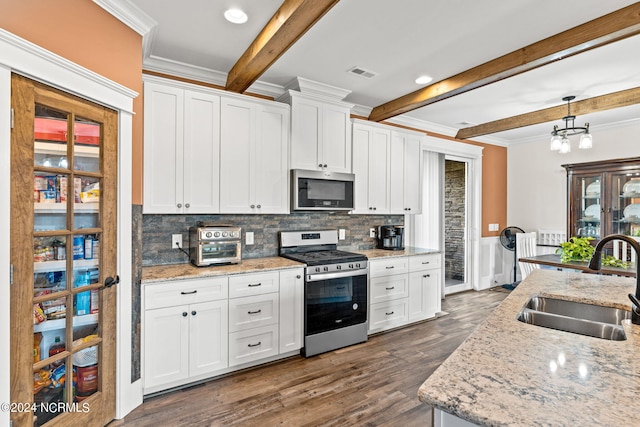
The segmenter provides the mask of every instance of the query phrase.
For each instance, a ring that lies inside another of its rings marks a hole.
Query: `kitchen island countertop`
[[[515,319],[531,295],[553,296],[563,299],[609,306],[631,310],[627,294],[635,292],[635,280],[630,278],[538,269],[533,271],[420,387],[418,394],[420,401],[462,419],[481,425],[502,426],[558,426],[581,425],[616,426],[637,425],[637,415],[640,411],[640,326],[632,325],[628,320],[623,323],[627,339],[623,341],[611,341],[525,324]]]

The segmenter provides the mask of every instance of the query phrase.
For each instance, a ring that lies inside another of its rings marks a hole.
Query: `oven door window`
[[[218,259],[234,259],[238,256],[239,252],[238,247],[240,243],[234,242],[217,242],[215,243],[201,244],[201,256],[203,261],[206,261]]]
[[[316,281],[305,283],[305,313],[306,317],[305,330],[305,335],[311,335],[361,323],[366,322],[367,286],[366,275],[355,276]]]

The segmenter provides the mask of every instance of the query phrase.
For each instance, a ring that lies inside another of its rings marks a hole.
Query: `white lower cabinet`
[[[369,260],[370,275],[369,284],[369,334],[405,325],[409,323],[434,317],[440,310],[440,291],[442,272],[441,253]]]
[[[169,282],[146,286],[145,293],[143,370],[145,394],[186,383],[189,379],[210,375],[228,367],[228,323],[227,278],[201,279],[191,281]]]
[[[145,394],[153,393],[208,378],[276,358],[281,354],[289,355],[302,347],[303,321],[304,268],[286,269],[287,270],[145,284],[143,288],[143,385]]]
[[[440,295],[442,274],[441,269],[442,265],[441,260],[442,258],[440,254],[411,257],[410,261],[409,286],[409,321],[416,321],[434,317],[440,310],[441,295]]]

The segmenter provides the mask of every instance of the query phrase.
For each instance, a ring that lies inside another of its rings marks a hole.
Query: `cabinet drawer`
[[[394,258],[379,260],[371,260],[369,265],[370,267],[370,273],[371,277],[376,277],[408,273],[408,261],[407,257],[392,257]]]
[[[405,324],[408,322],[408,298],[400,299],[371,305],[369,327],[369,331],[381,330]]]
[[[272,272],[270,273],[246,274],[231,276],[229,279],[229,298],[235,298],[270,293],[279,291],[279,272]]]
[[[145,285],[145,310],[208,301],[226,299],[228,296],[228,279],[224,277],[222,278],[207,278],[150,284]]]
[[[409,257],[409,267],[410,271],[418,271],[423,270],[441,268],[441,261],[442,257],[441,254],[430,254],[428,255],[422,255]]]
[[[232,333],[229,334],[229,366],[235,366],[276,355],[278,354],[278,325],[270,325]]]
[[[408,275],[404,274],[372,278],[370,280],[370,303],[376,303],[395,299],[408,297]]]
[[[234,332],[260,326],[264,326],[278,323],[279,315],[279,293],[272,293],[270,294],[231,299],[229,301],[229,331]]]

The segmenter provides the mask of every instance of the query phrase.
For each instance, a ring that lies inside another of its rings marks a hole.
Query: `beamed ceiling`
[[[640,120],[640,2],[588,0],[409,0],[190,0],[181,3],[170,0],[95,0],[99,3],[126,5],[129,13],[145,17],[154,29],[145,36],[145,70],[218,84],[233,92],[250,92],[277,97],[293,79],[300,77],[346,90],[345,101],[355,104],[354,113],[376,121],[395,121],[438,133],[502,145],[547,139],[554,124],[563,125],[561,119],[566,113],[565,96],[576,95],[571,111],[577,116],[576,126],[589,122],[595,138],[599,129]],[[241,7],[250,16],[246,25],[231,24],[223,19],[223,12],[230,7]],[[369,79],[347,72],[356,66],[374,74]],[[424,73],[434,78],[430,84],[417,85],[413,80]]]

